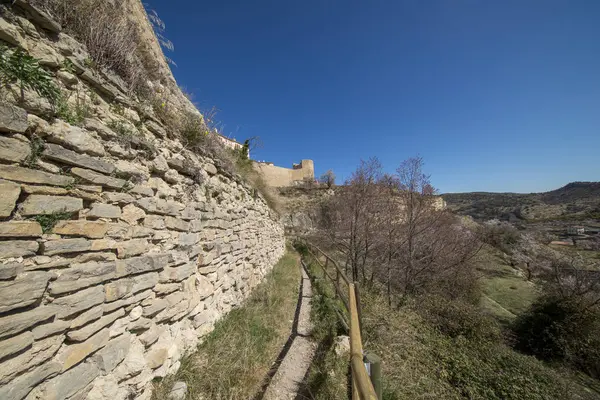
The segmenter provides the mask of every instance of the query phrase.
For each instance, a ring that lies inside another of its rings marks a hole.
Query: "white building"
[[[572,226],[567,228],[567,233],[570,235],[581,235],[585,233],[585,228],[581,226]]]

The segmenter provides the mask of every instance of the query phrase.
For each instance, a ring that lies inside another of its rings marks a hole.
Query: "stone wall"
[[[219,318],[243,301],[285,251],[283,228],[261,197],[237,176],[222,169],[218,161],[186,151],[177,140],[168,139],[167,130],[145,107],[121,90],[118,79],[86,67],[87,51],[48,17],[18,0],[14,9],[1,9],[0,42],[24,48],[50,70],[73,110],[83,103],[89,108],[77,127],[58,118],[56,106],[28,89],[21,103],[15,87],[3,91],[0,106],[0,400],[40,399],[150,399],[152,378],[175,372],[184,353],[194,348]]]
[[[264,163],[254,162],[253,166],[261,175],[268,186],[275,187],[290,187],[307,181],[312,182],[314,181],[314,164],[312,160],[301,160],[300,164],[294,164],[291,169],[276,166],[269,163]]]

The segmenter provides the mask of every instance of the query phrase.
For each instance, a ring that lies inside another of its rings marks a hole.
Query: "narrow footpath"
[[[317,347],[310,337],[312,329],[312,325],[310,319],[312,291],[311,283],[306,271],[302,268],[302,294],[300,298],[300,302],[297,325],[295,324],[292,332],[293,342],[272,379],[263,396],[263,400],[292,400],[296,398],[301,383],[309,368]]]

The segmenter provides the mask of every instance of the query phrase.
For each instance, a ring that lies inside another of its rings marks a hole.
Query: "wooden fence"
[[[350,361],[352,380],[352,400],[381,400],[381,378],[380,359],[372,354],[365,358],[363,351],[361,328],[362,326],[360,296],[359,286],[357,282],[351,282],[336,261],[318,247],[304,239],[297,239],[297,241],[304,245],[316,262],[322,269],[325,275],[333,284],[336,296],[342,301],[349,315],[349,321],[342,315],[338,313],[338,317],[349,331],[350,337],[351,357]],[[335,277],[331,276],[328,270],[330,262],[335,267]],[[347,285],[346,293],[340,288],[341,280]],[[321,263],[320,256],[324,257],[326,264]],[[366,360],[370,367],[370,375],[367,369]]]

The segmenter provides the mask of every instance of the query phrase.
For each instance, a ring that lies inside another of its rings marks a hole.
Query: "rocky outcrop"
[[[85,101],[87,115],[75,125],[61,120],[54,107],[44,106],[45,100],[32,91],[24,102],[0,103],[0,399],[150,399],[151,379],[177,371],[181,357],[198,344],[219,318],[244,300],[284,252],[283,227],[260,196],[240,178],[219,168],[219,161],[190,152],[177,141],[166,138],[167,128],[143,111],[144,107],[103,77],[103,73],[84,67],[85,51],[42,11],[17,1],[14,10],[0,18],[0,40],[25,49],[49,49],[46,62],[66,99],[79,98]]]

